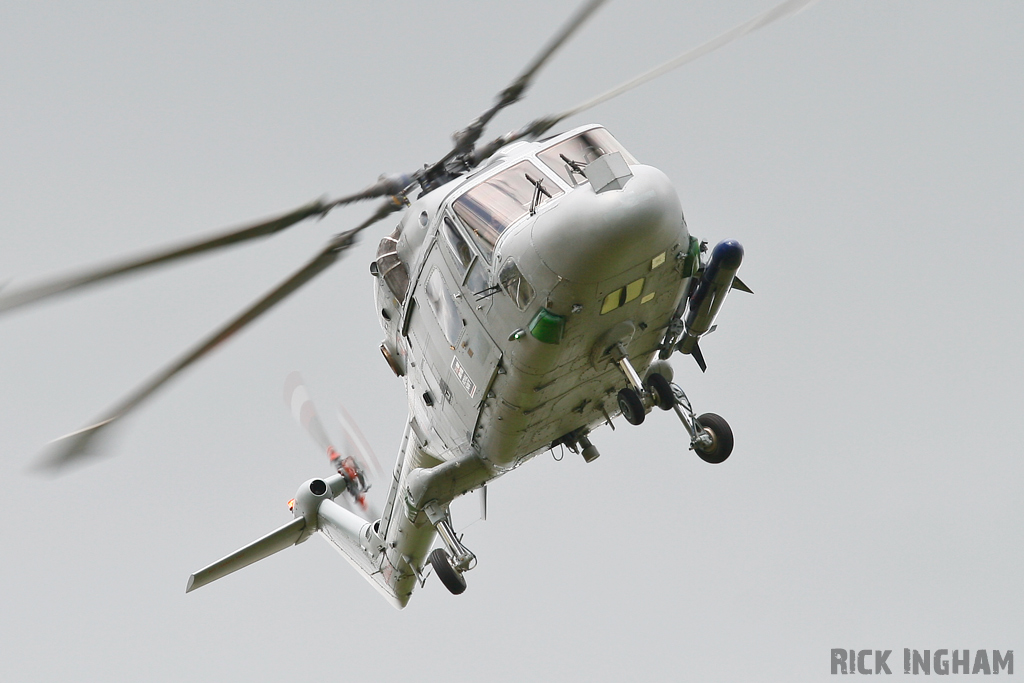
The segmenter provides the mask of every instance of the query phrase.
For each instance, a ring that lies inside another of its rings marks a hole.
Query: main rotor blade
[[[153,266],[200,254],[253,239],[271,235],[313,216],[323,216],[336,207],[371,198],[398,195],[413,182],[410,175],[381,175],[378,181],[360,191],[328,202],[320,198],[291,212],[250,225],[238,227],[219,234],[107,265],[98,267],[18,291],[14,291],[0,296],[0,313],[52,296]]]
[[[56,440],[47,459],[47,464],[53,468],[58,468],[75,460],[88,453],[93,439],[107,427],[136,407],[176,375],[206,355],[222,343],[302,286],[339,259],[343,252],[353,245],[359,232],[402,207],[398,201],[388,201],[379,208],[376,213],[358,226],[335,236],[323,249],[301,268],[228,323],[202,341],[139,387],[111,409],[94,424]]]
[[[0,295],[0,312],[7,311],[42,299],[152,266],[169,262],[228,246],[252,239],[271,235],[313,216],[323,215],[333,207],[319,199],[289,213],[254,224],[240,227],[213,236],[88,270],[33,287]]]
[[[378,181],[360,191],[332,201],[326,205],[327,210],[340,206],[363,200],[386,196],[405,196],[405,191],[414,181],[413,176],[404,174],[379,175]]]
[[[537,119],[518,130],[495,139],[471,154],[470,165],[476,165],[495,153],[500,147],[524,138],[536,139],[563,120],[592,108],[698,58],[727,45],[769,24],[803,10],[818,0],[788,0],[689,51],[614,88],[564,111]]]
[[[587,110],[641,85],[700,57],[712,52],[780,19],[790,16],[806,8],[818,0],[788,0],[689,51],[616,87],[559,114],[554,117],[559,121]]]
[[[520,100],[536,74],[552,56],[574,33],[606,0],[587,0],[551,40],[542,49],[527,66],[522,73],[500,92],[494,104],[465,128],[453,135],[457,146],[439,163],[443,163],[456,156],[470,152],[491,119],[501,110]]]

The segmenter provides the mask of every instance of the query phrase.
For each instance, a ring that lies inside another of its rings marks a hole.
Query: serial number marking
[[[453,357],[451,367],[461,384],[467,392],[470,398],[474,398],[477,388],[474,382],[458,360],[457,357]]]

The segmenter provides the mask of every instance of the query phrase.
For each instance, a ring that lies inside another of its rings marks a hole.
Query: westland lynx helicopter
[[[365,222],[335,236],[307,264],[117,404],[93,424],[56,441],[47,463],[59,468],[96,449],[96,438],[170,380],[338,260],[366,227],[402,211],[398,224],[381,242],[370,268],[384,340],[379,349],[393,372],[405,382],[410,412],[387,497],[378,515],[368,503],[367,449],[354,438],[335,450],[298,377],[289,378],[285,399],[330,459],[336,474],[303,482],[291,504],[292,521],[189,577],[189,592],[320,532],[394,607],[403,608],[431,569],[450,592],[460,594],[477,559],[454,529],[449,504],[542,453],[563,446],[591,462],[599,456],[590,432],[618,416],[637,426],[654,407],[675,412],[689,436],[690,448],[708,463],[723,463],[734,447],[729,423],[713,413],[696,414],[667,362],[674,352],[690,355],[705,370],[699,339],[713,330],[716,317],[730,289],[750,291],[736,276],[744,254],[740,243],[726,239],[710,250],[688,231],[678,195],[663,172],[639,162],[604,127],[589,124],[549,136],[556,124],[811,4],[812,0],[789,0],[693,50],[591,100],[477,146],[486,126],[499,111],[520,100],[539,70],[604,0],[589,0],[484,113],[453,136],[455,146],[438,161],[408,175],[384,176],[363,191],[330,201],[318,200],[284,215],[184,245],[0,296],[0,312],[134,271],[271,234],[355,201],[384,197],[385,201]]]

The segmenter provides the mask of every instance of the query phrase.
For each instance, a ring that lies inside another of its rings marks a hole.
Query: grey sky
[[[601,459],[540,457],[490,487],[490,520],[470,526],[465,539],[481,560],[464,595],[453,598],[434,579],[397,613],[319,538],[186,596],[187,575],[288,520],[287,502],[301,481],[329,470],[280,400],[285,375],[300,369],[326,414],[344,402],[388,468],[394,461],[405,416],[404,391],[381,358],[367,265],[383,228],[369,234],[351,256],[168,388],[124,424],[108,458],[52,481],[27,472],[43,443],[83,425],[127,390],[296,268],[332,234],[363,220],[372,207],[355,206],[256,245],[0,317],[0,541],[0,680],[279,680],[297,676],[348,681],[435,680],[822,680],[831,648],[1017,648],[1024,645],[1021,456],[1021,220],[1024,210],[1024,6],[1016,2],[826,1],[568,123],[602,122],[638,159],[663,169],[677,185],[692,233],[713,243],[732,236],[747,247],[741,275],[757,295],[733,294],[706,343],[707,375],[686,358],[675,358],[676,374],[700,411],[719,412],[732,423],[738,446],[727,464],[709,467],[686,449],[683,429],[669,413],[593,434]],[[0,10],[0,279],[22,281],[293,208],[316,197],[359,189],[384,172],[408,172],[446,152],[449,133],[478,115],[574,8],[576,2],[441,3],[3,3]],[[607,5],[544,73],[528,100],[495,119],[494,134],[577,103],[770,7],[773,0],[644,1]]]

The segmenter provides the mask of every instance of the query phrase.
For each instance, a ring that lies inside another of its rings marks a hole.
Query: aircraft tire
[[[733,432],[725,419],[716,414],[706,413],[697,418],[697,421],[703,429],[711,434],[713,441],[711,449],[705,450],[698,446],[693,447],[700,458],[706,462],[713,464],[723,463],[731,454],[734,445]]]
[[[638,425],[644,422],[646,415],[641,398],[633,388],[628,387],[618,391],[618,405],[621,412],[626,421],[634,425]]]
[[[429,560],[436,574],[444,586],[454,595],[458,595],[464,592],[467,588],[467,584],[462,574],[454,569],[451,565],[447,551],[442,548],[436,548],[429,554]]]
[[[651,373],[647,379],[647,385],[654,397],[656,405],[663,410],[671,410],[675,404],[675,398],[669,380],[659,373]]]

